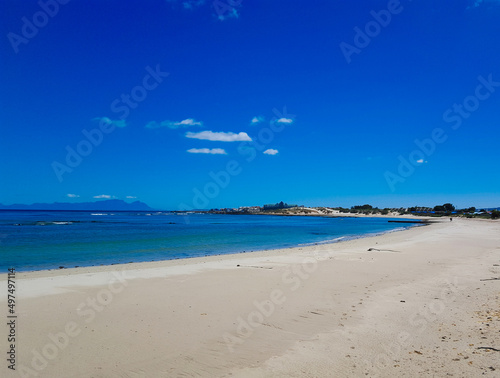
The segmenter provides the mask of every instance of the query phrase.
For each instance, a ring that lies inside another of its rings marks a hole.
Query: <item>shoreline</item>
[[[487,347],[500,349],[499,292],[497,282],[488,279],[500,276],[500,222],[462,219],[370,237],[325,245],[167,261],[24,273],[17,273],[19,327],[18,362],[43,377],[64,376],[71,377],[168,376],[277,377],[302,376],[384,376],[391,377],[453,374],[466,377],[482,375],[493,376],[500,366],[496,352]],[[48,346],[56,343],[53,334],[68,341],[56,349],[54,359],[43,358]],[[32,363],[36,352],[47,363],[37,371]],[[0,287],[5,290],[5,280],[2,276]],[[69,323],[79,332],[70,333]]]
[[[226,256],[235,256],[250,253],[266,252],[279,251],[315,245],[327,245],[346,242],[352,240],[368,238],[395,232],[407,231],[409,229],[427,226],[433,223],[440,223],[439,221],[426,219],[419,219],[411,218],[416,220],[412,224],[402,221],[405,226],[400,226],[404,229],[396,229],[379,232],[358,235],[344,236],[331,240],[307,243],[302,243],[292,247],[276,248],[226,253],[214,254],[203,256],[186,257],[149,261],[136,261],[120,263],[103,264],[86,266],[55,268],[31,270],[16,270],[16,274],[27,274],[41,272],[59,272],[77,270],[86,270],[90,268],[95,268],[97,272],[101,268],[109,269],[111,267],[133,266],[134,264],[163,263],[173,261],[197,259]],[[293,216],[307,216],[330,217],[336,218],[341,216],[311,215],[290,215]],[[8,274],[1,271],[0,276],[0,281]],[[286,215],[272,214],[275,216],[288,216]],[[380,218],[374,215],[373,218]],[[397,217],[387,217],[396,219]],[[385,218],[386,216],[380,216]],[[416,224],[421,223],[421,225]],[[340,238],[341,240],[336,240]]]
[[[94,287],[102,285],[113,279],[112,272],[134,272],[130,276],[136,278],[155,278],[167,276],[175,276],[200,273],[206,270],[229,269],[240,266],[243,261],[252,261],[259,262],[263,259],[273,258],[278,260],[296,254],[302,254],[314,251],[323,251],[333,249],[328,254],[342,253],[342,247],[353,248],[359,243],[377,246],[379,239],[385,236],[402,234],[421,229],[427,228],[430,224],[419,226],[412,226],[397,230],[391,230],[374,234],[368,234],[339,241],[301,245],[292,247],[203,256],[165,260],[124,263],[73,268],[56,269],[29,271],[16,271],[17,278],[34,283],[27,290],[27,296],[32,297],[39,295],[50,295],[71,292],[63,288],[67,285],[66,278],[72,278],[71,285],[87,287]],[[8,273],[0,273],[0,287],[7,279]]]
[[[283,250],[281,249],[293,248],[315,244],[331,244],[346,241],[344,240],[336,240],[339,238],[335,238],[334,241],[322,241],[307,243],[302,243],[292,247],[283,247],[236,252],[224,253],[203,256],[181,257],[175,257],[171,259],[140,261],[123,262],[123,263],[118,262],[106,264],[92,265],[81,265],[77,267],[64,266],[61,268],[57,268],[26,270],[20,270],[15,272],[22,273],[26,273],[52,271],[63,271],[71,269],[78,269],[95,268],[113,266],[121,266],[133,264],[152,263],[198,258],[214,256],[238,255],[244,253],[251,253],[264,251]],[[422,219],[411,218],[415,221],[411,222],[413,225],[404,221],[399,221],[404,224],[407,223],[402,230],[389,230],[373,234],[375,235],[388,233],[398,231],[403,231],[409,228],[424,226],[434,223],[439,222],[431,219],[423,219],[426,217],[422,217]],[[342,238],[348,238],[345,240],[358,239],[374,236],[370,233],[369,233],[367,234],[344,236],[339,237]],[[312,216],[336,218],[339,218],[343,216],[308,215],[299,215],[295,214],[290,216]],[[286,216],[288,215],[270,214],[264,214],[262,215],[277,216]],[[359,217],[360,218],[380,218],[375,216]],[[5,275],[8,273],[0,272],[0,279]],[[396,219],[399,217],[389,217],[383,216],[385,218]]]

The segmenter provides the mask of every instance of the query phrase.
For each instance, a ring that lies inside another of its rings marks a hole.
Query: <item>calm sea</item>
[[[7,268],[13,267],[20,271],[51,269],[65,267],[104,265],[120,263],[165,260],[289,247],[301,245],[337,241],[401,229],[401,224],[388,223],[388,219],[372,218],[339,218],[196,214],[182,215],[166,212],[151,213],[139,212],[69,212],[47,211],[0,211],[0,273],[6,272]]]

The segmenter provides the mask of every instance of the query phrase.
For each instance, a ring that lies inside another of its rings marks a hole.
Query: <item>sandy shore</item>
[[[500,222],[463,219],[457,219],[404,231],[328,245],[171,261],[16,274],[16,371],[9,370],[3,357],[0,376],[49,377],[193,377],[198,376],[235,377],[380,377],[453,376],[457,377],[498,376],[500,370],[500,280],[481,280],[500,277]],[[0,305],[6,314],[6,274],[0,276]],[[7,340],[9,326],[5,326],[0,344],[4,355],[10,350]]]

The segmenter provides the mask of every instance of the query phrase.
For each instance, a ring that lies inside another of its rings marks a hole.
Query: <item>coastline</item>
[[[424,227],[434,223],[440,223],[440,221],[432,220],[411,218],[415,220],[411,225],[403,221],[401,228],[378,232],[355,235],[343,236],[318,242],[303,243],[292,247],[278,248],[260,249],[248,251],[228,253],[222,253],[210,255],[176,258],[160,260],[104,264],[74,267],[53,268],[49,269],[25,270],[17,271],[18,276],[25,278],[32,274],[39,273],[42,277],[44,272],[61,272],[61,275],[71,274],[88,273],[119,269],[125,267],[132,269],[141,268],[151,264],[155,265],[163,263],[188,260],[186,261],[194,260],[193,264],[199,260],[222,257],[238,256],[242,254],[252,254],[261,252],[268,253],[278,252],[319,245],[323,246],[327,246],[332,244],[343,243],[354,240],[370,238],[392,233],[406,231],[412,228]],[[0,281],[7,276],[8,273],[0,272]],[[311,215],[306,215],[305,216],[330,217],[336,217],[338,216]],[[274,214],[278,216],[288,216],[286,215]],[[293,216],[304,216],[304,215],[290,215]],[[421,223],[421,226],[415,224]],[[387,217],[390,218],[398,218],[396,217]]]
[[[243,250],[234,249],[229,252],[226,251],[215,254],[209,254],[205,255],[193,254],[193,256],[173,256],[169,258],[149,260],[138,259],[130,258],[133,261],[121,262],[117,260],[106,261],[101,263],[95,262],[90,265],[80,262],[76,262],[75,266],[69,265],[63,261],[59,261],[51,267],[46,267],[38,266],[30,269],[25,267],[17,273],[23,273],[43,271],[55,271],[71,269],[76,269],[93,267],[118,266],[149,262],[156,263],[165,261],[189,259],[201,257],[215,256],[236,255],[243,253],[250,253],[262,251],[267,251],[278,250],[316,244],[327,244],[341,242],[348,240],[374,236],[388,232],[401,231],[398,227],[395,229],[379,232],[355,234],[340,236],[335,238],[316,241],[298,243],[293,246],[268,246],[264,248],[257,246],[249,246]],[[310,214],[306,215],[300,214],[244,214],[247,215],[264,215],[272,217],[281,216],[306,217],[337,218],[386,218],[389,222],[402,223],[401,228],[415,227],[419,224],[421,226],[436,222],[436,218],[428,217],[400,216],[383,215],[377,216],[353,216],[336,215],[320,214]],[[0,272],[0,277],[7,274],[3,272]],[[6,269],[10,266],[5,266]]]
[[[500,318],[492,312],[498,305],[498,287],[495,281],[479,281],[499,275],[500,223],[493,221],[458,219],[380,235],[330,244],[179,260],[21,273],[17,273],[19,326],[18,361],[42,376],[94,376],[98,377],[180,375],[261,377],[266,376],[329,376],[396,376],[451,373],[472,377],[484,373],[494,375],[492,368],[500,369],[496,352],[477,348],[481,345],[500,348],[499,328]],[[58,349],[56,357],[38,370],[33,366],[33,350],[43,354],[44,347],[52,343],[50,335],[60,334],[70,322],[78,327],[79,335],[70,335],[65,346]],[[0,287],[5,291],[5,275],[0,275]],[[112,286],[116,291],[104,298]],[[478,326],[483,321],[491,325]]]

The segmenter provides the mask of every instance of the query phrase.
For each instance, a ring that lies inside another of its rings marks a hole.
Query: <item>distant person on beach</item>
[[[454,219],[450,218],[450,222]]]

